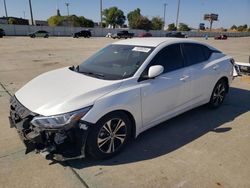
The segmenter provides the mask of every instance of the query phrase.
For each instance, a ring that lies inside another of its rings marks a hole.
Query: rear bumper
[[[236,65],[238,66],[239,70],[241,73],[250,75],[250,63],[235,62]]]

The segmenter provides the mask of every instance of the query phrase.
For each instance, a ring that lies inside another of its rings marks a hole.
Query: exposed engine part
[[[55,133],[54,140],[55,143],[59,145],[60,144],[62,144],[67,137],[68,136],[64,133],[57,132],[59,133]]]
[[[66,126],[62,129],[45,129],[38,126],[33,126],[31,123],[32,119],[37,115],[32,112],[23,113],[25,107],[22,106],[15,97],[12,97],[11,101],[9,121],[11,126],[16,128],[18,133],[26,148],[25,154],[35,151],[41,154],[45,159],[61,161],[65,161],[70,160],[84,158],[85,156],[85,146],[87,138],[90,128],[92,124],[87,122],[81,121],[75,123],[69,126]]]
[[[40,151],[40,154],[46,159],[53,159],[53,155],[54,154],[50,153],[56,150],[55,146],[51,146],[49,147],[44,149]]]
[[[83,130],[87,130],[88,129],[88,125],[87,125],[83,122],[80,121],[79,124],[79,128]]]

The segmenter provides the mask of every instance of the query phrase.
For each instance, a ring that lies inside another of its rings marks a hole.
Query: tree
[[[128,13],[127,16],[128,21],[129,25],[129,27],[133,29],[137,29],[138,25],[138,22],[142,15],[141,16],[140,9],[139,8],[135,9],[135,10]]]
[[[80,26],[83,27],[92,27],[90,28],[94,27],[94,22],[93,21],[82,16],[79,17]]]
[[[233,27],[232,25],[230,29],[233,30],[237,30],[237,26],[235,25],[233,25]]]
[[[69,23],[70,26],[76,27],[80,27],[81,25],[81,20],[79,19],[80,18],[75,15],[71,15],[69,16],[65,16],[65,19],[64,20]]]
[[[142,16],[140,16],[138,20],[136,29],[142,29],[147,31],[151,29],[152,28],[152,24],[150,20],[146,17]]]
[[[107,25],[112,25],[113,29],[114,27],[115,29],[116,25],[122,26],[125,22],[126,18],[124,15],[123,11],[119,9],[116,7],[112,7],[108,9],[104,9],[103,13],[104,17],[104,19]]]
[[[62,26],[66,24],[71,26],[78,27],[94,27],[94,23],[93,21],[82,16],[79,17],[75,15],[70,15],[72,16],[53,16],[48,19],[48,25],[51,26]]]
[[[107,26],[107,24],[103,22],[102,23],[102,28],[106,28]]]
[[[174,23],[172,23],[168,25],[168,29],[166,30],[171,31],[176,31],[177,29]]]
[[[162,29],[164,25],[164,21],[159,17],[153,17],[151,21],[152,23],[152,29],[155,30],[161,30]]]
[[[191,30],[188,26],[187,24],[181,23],[179,25],[179,30],[182,31],[190,31]]]
[[[48,25],[51,26],[60,26],[60,24],[62,21],[62,16],[52,16],[46,21],[48,21]]]
[[[17,24],[17,20],[13,18],[9,18],[8,20],[8,24]]]
[[[242,32],[247,31],[247,25],[245,24],[246,25],[241,25],[237,27],[237,31]]]

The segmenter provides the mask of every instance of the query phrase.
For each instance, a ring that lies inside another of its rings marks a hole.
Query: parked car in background
[[[228,92],[234,76],[236,76],[233,59],[208,44],[201,43],[193,40],[172,38],[139,38],[135,39],[118,41],[105,47],[76,67],[65,67],[45,73],[33,79],[15,93],[10,102],[10,124],[17,129],[27,149],[26,153],[35,149],[49,159],[64,160],[83,158],[87,155],[100,159],[110,157],[118,153],[128,144],[130,139],[135,138],[144,131],[184,112],[207,103],[210,108],[217,108],[221,106]]]
[[[0,28],[0,37],[1,39],[4,35],[5,37],[5,31],[4,30]]]
[[[216,40],[225,40],[229,37],[226,36],[228,35],[222,34],[218,36],[215,36],[214,39]]]
[[[122,30],[124,31],[121,31],[112,35],[111,37],[114,39],[118,38],[119,39],[124,38],[125,39],[134,37],[134,33],[130,33],[126,30]]]
[[[108,34],[104,37],[108,38],[111,38],[112,37],[112,33],[108,32],[110,33],[106,33]]]
[[[92,35],[90,30],[82,30],[73,34],[73,38],[80,38],[78,37],[90,38]]]
[[[40,30],[36,31],[34,33],[30,33],[29,36],[32,38],[40,37],[47,38],[49,37],[49,32],[48,32],[44,30]]]
[[[141,32],[143,33],[139,33],[138,36],[139,37],[152,37],[152,34],[149,32]]]
[[[168,37],[181,38],[187,38],[189,37],[185,34],[181,32],[171,32],[169,33],[168,33],[164,36]]]

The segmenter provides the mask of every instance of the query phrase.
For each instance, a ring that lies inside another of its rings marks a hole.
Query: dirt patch
[[[43,66],[51,66],[59,64],[59,62],[51,62],[47,63],[43,63]]]
[[[35,62],[41,62],[45,60],[42,59],[36,59],[31,61]]]
[[[246,83],[250,84],[250,76],[242,76],[241,79],[241,81]]]

